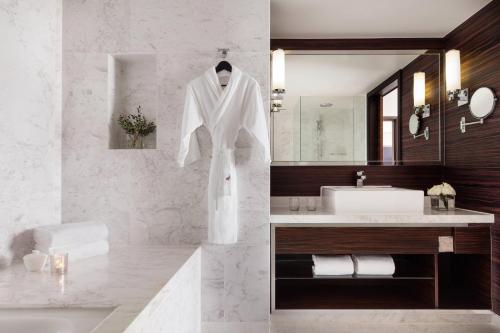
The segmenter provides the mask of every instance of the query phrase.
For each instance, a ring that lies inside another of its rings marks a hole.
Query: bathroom
[[[4,47],[0,57],[1,173],[2,181],[0,239],[0,332],[275,332],[500,332],[500,301],[496,217],[499,212],[500,152],[498,91],[500,0],[334,1],[277,0],[148,1],[2,0],[0,10]],[[202,93],[200,77],[222,97],[247,101],[234,112],[244,112],[238,134],[224,120],[193,116],[200,100],[189,95]],[[322,259],[345,259],[350,266],[361,256],[386,258],[394,268],[392,274],[312,274]],[[226,125],[235,147],[220,144],[219,125]],[[251,87],[252,99],[239,98],[238,83],[245,81]],[[453,187],[453,192],[428,196],[436,191],[444,181]],[[226,206],[234,218],[220,219],[213,214]],[[52,251],[59,236],[65,251]],[[229,182],[230,186],[213,186],[216,180]],[[133,129],[139,118],[142,131]]]

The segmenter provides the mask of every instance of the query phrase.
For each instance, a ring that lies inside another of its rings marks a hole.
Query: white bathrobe
[[[181,167],[199,158],[200,154],[197,137],[191,138],[196,129],[203,125],[207,128],[211,135],[213,148],[210,168],[208,192],[208,209],[209,213],[208,234],[209,242],[220,244],[229,244],[237,242],[238,230],[238,205],[236,175],[234,155],[235,143],[240,129],[244,128],[255,137],[264,149],[264,161],[270,163],[270,150],[266,118],[259,86],[256,80],[233,66],[227,87],[222,87],[214,67],[210,68],[201,76],[190,82],[187,87],[178,162]]]

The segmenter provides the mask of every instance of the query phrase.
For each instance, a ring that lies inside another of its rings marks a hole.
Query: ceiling
[[[397,71],[403,68],[418,56],[418,54],[399,54],[373,55],[363,54],[349,55],[345,54],[327,55],[310,55],[286,54],[286,75],[287,95],[308,96],[348,96],[365,95],[374,88]]]
[[[438,38],[443,37],[492,0],[271,0],[271,38],[419,38]]]

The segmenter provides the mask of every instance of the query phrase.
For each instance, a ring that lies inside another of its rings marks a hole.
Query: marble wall
[[[13,257],[19,257],[30,250],[32,243],[32,237],[28,230],[39,225],[60,223],[61,217],[61,97],[60,80],[61,6],[58,0],[39,1],[33,0],[0,2],[0,31],[2,31],[2,50],[0,54],[0,151],[0,209],[2,216],[0,224],[0,266],[9,265]]]
[[[201,248],[198,248],[195,252],[179,270],[175,274],[172,278],[157,294],[127,328],[123,333],[142,333],[146,332],[165,333],[201,333],[201,327]]]
[[[62,213],[64,222],[95,220],[106,222],[110,229],[112,245],[129,244],[133,245],[200,244],[207,238],[207,190],[211,143],[207,130],[199,129],[198,134],[202,149],[202,159],[182,169],[175,162],[179,140],[185,88],[189,81],[220,61],[217,48],[230,48],[228,61],[256,78],[261,85],[264,101],[268,103],[269,79],[269,1],[221,0],[151,0],[137,1],[127,0],[87,1],[63,0],[63,82]],[[202,319],[206,322],[239,322],[268,321],[269,310],[269,167],[260,160],[253,139],[243,131],[237,143],[237,171],[239,176],[240,242],[230,246],[203,245]],[[156,71],[150,82],[156,82],[158,97],[156,149],[144,150],[108,149],[109,116],[107,94],[108,54],[144,54],[156,56]]]

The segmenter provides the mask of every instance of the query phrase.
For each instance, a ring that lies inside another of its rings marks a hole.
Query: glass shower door
[[[353,97],[328,97],[304,96],[300,98],[300,161],[320,161],[339,162],[354,161],[354,120]]]

